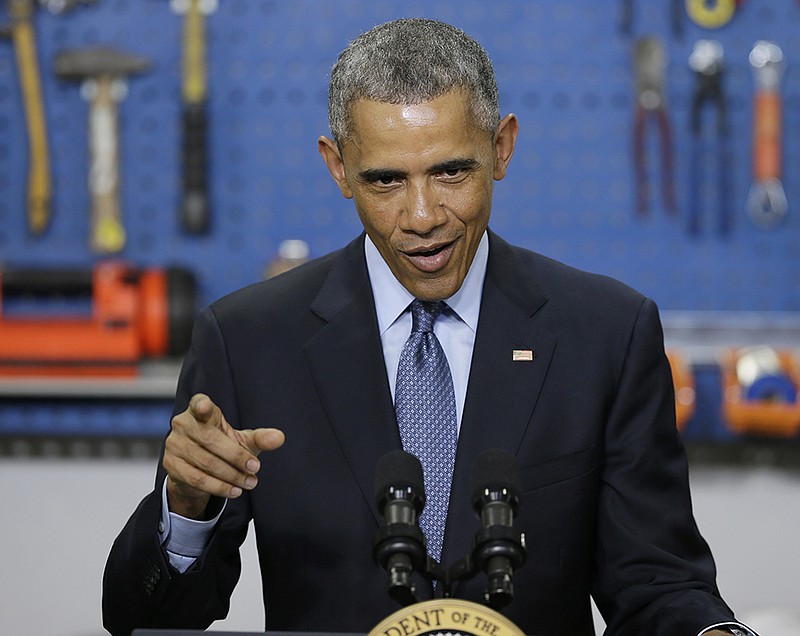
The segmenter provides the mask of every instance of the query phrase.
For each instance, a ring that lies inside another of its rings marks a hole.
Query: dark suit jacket
[[[517,525],[527,536],[528,562],[515,574],[515,600],[504,612],[528,634],[593,635],[589,597],[592,593],[607,622],[608,634],[694,636],[700,628],[732,617],[717,592],[712,558],[692,518],[684,453],[675,429],[672,384],[655,303],[616,281],[582,272],[506,243],[490,233],[490,255],[459,442],[443,556],[445,565],[466,555],[479,522],[470,505],[469,472],[473,458],[484,448],[503,448],[516,455],[521,469],[522,493]],[[274,279],[245,288],[217,302],[200,314],[179,383],[175,411],[183,410],[194,392],[207,392],[235,427],[275,426],[286,431],[286,446],[263,457],[258,488],[228,505],[205,555],[183,576],[172,570],[156,540],[163,469],[158,470],[155,490],[140,505],[112,547],[104,578],[104,624],[114,634],[126,634],[135,626],[203,627],[224,616],[241,567],[238,551],[251,517],[255,522],[268,629],[365,632],[398,607],[386,594],[386,575],[371,560],[373,537],[381,522],[373,497],[374,469],[381,455],[400,446],[361,237],[343,249]],[[480,601],[486,579],[481,575],[458,587],[456,596]],[[512,361],[513,349],[532,349],[534,361]]]

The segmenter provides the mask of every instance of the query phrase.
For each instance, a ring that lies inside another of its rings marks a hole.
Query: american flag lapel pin
[[[514,349],[512,352],[512,361],[516,362],[523,361],[533,361],[534,357],[534,353],[533,350],[527,349]]]

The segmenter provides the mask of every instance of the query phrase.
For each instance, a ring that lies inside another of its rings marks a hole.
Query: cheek
[[[393,232],[396,225],[396,219],[387,206],[380,206],[365,198],[360,197],[355,200],[357,214],[362,224],[374,240],[376,236],[381,238],[388,239]]]
[[[488,221],[489,215],[491,208],[491,189],[488,190],[481,185],[475,185],[453,193],[449,200],[449,206],[454,216],[462,223],[467,226],[484,226]]]

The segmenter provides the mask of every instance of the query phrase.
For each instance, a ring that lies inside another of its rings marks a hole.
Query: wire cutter
[[[633,153],[636,184],[636,211],[639,216],[646,216],[649,208],[650,191],[648,186],[645,146],[645,134],[648,120],[653,119],[656,124],[661,144],[661,190],[665,210],[671,215],[675,215],[677,211],[675,196],[672,139],[671,128],[667,114],[664,95],[664,73],[667,63],[667,57],[662,43],[656,37],[645,37],[636,41],[634,52],[634,62],[636,74],[636,105],[633,127]]]
[[[726,235],[731,231],[732,219],[729,192],[729,172],[731,160],[728,140],[729,130],[727,107],[722,85],[723,67],[723,49],[720,43],[714,40],[697,40],[689,59],[689,67],[696,73],[697,83],[692,100],[690,122],[693,137],[689,183],[689,232],[694,235],[700,234],[700,223],[707,152],[704,152],[702,129],[702,120],[703,108],[707,103],[716,108],[717,160],[718,205],[719,211],[717,228],[720,235]]]

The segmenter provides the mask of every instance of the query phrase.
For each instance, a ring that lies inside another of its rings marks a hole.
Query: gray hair
[[[415,18],[391,21],[377,26],[353,40],[343,51],[332,68],[329,89],[328,112],[331,132],[338,145],[351,135],[350,105],[360,99],[396,104],[415,104],[434,99],[456,89],[463,90],[468,97],[476,126],[493,133],[499,124],[498,90],[492,64],[485,50],[473,39],[461,30],[449,24],[427,19]]]

